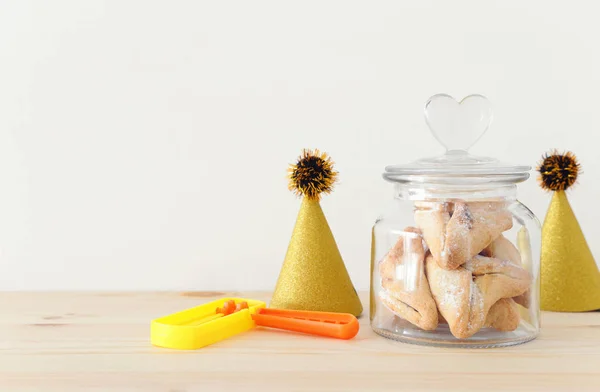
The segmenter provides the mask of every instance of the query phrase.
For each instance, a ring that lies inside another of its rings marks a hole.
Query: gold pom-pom
[[[304,149],[301,155],[296,163],[289,166],[288,170],[289,184],[288,188],[299,196],[302,195],[311,200],[319,200],[322,193],[330,193],[337,178],[338,172],[333,170],[333,162],[329,156],[325,153],[321,153],[318,149],[312,150]]]
[[[561,155],[555,150],[545,154],[541,163],[539,164],[537,169],[540,174],[539,179],[540,186],[545,190],[554,191],[564,191],[575,183],[580,170],[580,166],[575,155],[569,151]]]

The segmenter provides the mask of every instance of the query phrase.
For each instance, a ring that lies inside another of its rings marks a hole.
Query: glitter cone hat
[[[329,193],[337,173],[332,170],[332,164],[327,156],[316,151],[305,151],[303,155],[290,171],[290,188],[300,194],[303,198],[294,229],[270,305],[274,308],[334,312],[349,313],[357,316],[362,313],[362,305],[346,269],[335,240],[319,202],[319,196],[322,192]]]
[[[541,272],[541,306],[542,310],[573,312],[587,311],[600,309],[600,272],[588,245],[580,226],[570,205],[565,190],[576,181],[579,166],[573,154],[569,153],[562,155],[554,153],[545,157],[539,169],[541,176],[540,181],[543,188],[555,191],[542,228]]]
[[[542,234],[541,273],[541,306],[543,310],[572,312],[596,310],[600,308],[600,273],[578,222],[571,208],[564,191],[558,191],[554,194],[543,225]]]

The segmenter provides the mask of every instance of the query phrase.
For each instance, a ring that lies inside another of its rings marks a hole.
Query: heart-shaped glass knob
[[[424,112],[427,123],[434,137],[445,147],[448,152],[465,152],[482,137],[489,127],[492,121],[493,115],[491,104],[487,98],[481,95],[469,95],[459,102],[452,97],[446,94],[437,94],[428,99],[425,105]]]

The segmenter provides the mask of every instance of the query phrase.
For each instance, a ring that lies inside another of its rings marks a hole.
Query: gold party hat
[[[541,273],[541,306],[542,310],[574,312],[595,310],[600,309],[600,272],[586,241],[584,235],[568,201],[565,191],[576,181],[580,166],[572,153],[560,154],[554,152],[545,156],[539,167],[541,185],[544,189],[554,191],[553,197],[545,219],[542,232]]]
[[[319,202],[321,193],[330,193],[337,174],[333,169],[333,163],[327,155],[317,151],[305,150],[295,165],[291,165],[289,172],[290,182],[290,189],[303,197],[301,206],[292,236],[270,305],[275,308],[350,313],[357,316],[362,313],[362,305],[353,286],[325,216]]]

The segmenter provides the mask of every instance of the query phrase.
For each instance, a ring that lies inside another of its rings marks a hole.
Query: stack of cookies
[[[486,201],[468,202],[460,200],[453,200],[448,202],[417,202],[415,214],[416,227],[408,227],[402,232],[394,246],[379,263],[382,289],[379,294],[381,302],[396,315],[424,330],[435,330],[440,323],[447,323],[452,334],[459,339],[469,338],[484,327],[505,331],[515,330],[521,321],[517,304],[529,307],[529,289],[532,282],[532,275],[522,267],[519,250],[501,233],[512,228],[512,215],[502,201]]]

